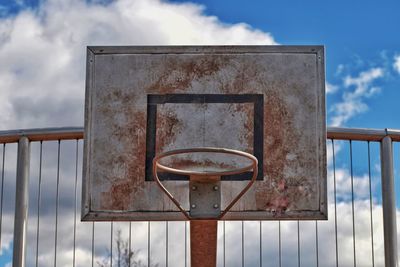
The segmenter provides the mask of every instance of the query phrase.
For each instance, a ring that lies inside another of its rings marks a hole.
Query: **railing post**
[[[383,213],[384,235],[385,264],[386,267],[397,267],[397,237],[396,214],[395,192],[394,187],[394,180],[393,157],[392,140],[390,136],[387,136],[382,139],[381,144],[381,168]]]
[[[14,226],[13,256],[13,267],[25,267],[26,247],[26,237],[27,229],[28,211],[29,189],[29,172],[30,150],[30,145],[28,137],[20,137],[18,145],[17,167],[16,182],[15,213]]]

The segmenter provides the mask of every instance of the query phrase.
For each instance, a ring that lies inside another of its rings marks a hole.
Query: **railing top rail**
[[[54,127],[52,128],[43,128],[21,129],[0,131],[0,143],[15,143],[23,136],[27,137],[31,141],[43,141],[66,140],[82,139],[84,136],[84,127]],[[327,129],[327,139],[345,140],[368,141],[381,141],[386,136],[390,136],[393,141],[400,141],[400,129],[377,129],[355,128],[329,127]]]
[[[369,141],[381,141],[384,137],[389,136],[391,137],[393,141],[400,141],[400,129],[379,129],[357,128],[352,128],[332,127],[328,127],[327,132],[327,138],[330,139],[346,140]]]
[[[21,129],[0,131],[0,143],[12,143],[17,142],[23,136],[27,137],[31,141],[43,141],[62,140],[83,139],[84,131],[83,127],[55,127],[53,128],[43,128]]]

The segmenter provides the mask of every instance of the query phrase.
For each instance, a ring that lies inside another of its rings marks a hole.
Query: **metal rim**
[[[254,166],[257,166],[258,162],[257,158],[249,153],[236,150],[223,148],[203,147],[193,148],[174,150],[159,154],[153,160],[153,164],[157,170],[160,169],[172,173],[186,175],[212,176],[214,175],[218,176],[223,175],[231,175],[238,174],[254,169]],[[183,154],[196,153],[206,152],[222,154],[228,154],[240,156],[249,159],[252,163],[244,167],[226,171],[205,172],[195,171],[187,171],[169,167],[162,165],[159,161],[164,158],[175,155]]]
[[[220,215],[215,218],[203,218],[199,220],[218,220],[222,218],[233,206],[249,189],[256,179],[258,174],[258,162],[257,158],[252,155],[248,153],[236,150],[230,149],[220,148],[204,147],[199,148],[193,148],[176,150],[170,151],[160,154],[153,159],[153,175],[156,182],[162,190],[172,201],[184,215],[188,220],[194,220],[189,214],[167,189],[165,187],[161,182],[158,176],[157,170],[159,169],[160,164],[157,163],[161,158],[172,155],[193,152],[207,152],[222,153],[239,155],[247,158],[252,160],[252,165],[246,168],[236,169],[232,174],[243,172],[243,169],[247,170],[252,169],[253,173],[251,180],[227,206],[221,213]],[[217,175],[221,175],[221,172],[211,172],[207,173],[200,173],[200,175],[205,175],[210,176]],[[192,175],[197,175],[196,172],[182,171],[181,174]],[[173,170],[179,171],[181,170],[174,169]],[[227,174],[227,171],[222,173]]]

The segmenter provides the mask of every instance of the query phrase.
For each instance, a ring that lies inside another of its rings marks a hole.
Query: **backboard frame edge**
[[[85,98],[85,122],[84,143],[82,189],[81,220],[84,221],[163,221],[167,220],[176,221],[180,221],[185,220],[184,216],[178,211],[153,212],[149,211],[135,211],[130,213],[125,211],[120,212],[116,211],[95,211],[91,210],[90,196],[90,166],[89,168],[90,153],[89,148],[91,147],[86,137],[90,135],[90,127],[91,121],[88,114],[92,104],[90,91],[94,84],[94,67],[96,55],[115,54],[139,54],[188,53],[210,54],[245,53],[294,53],[315,54],[317,61],[317,71],[319,86],[321,90],[318,90],[319,108],[318,113],[324,112],[326,103],[325,94],[325,49],[323,45],[301,46],[281,46],[277,45],[269,46],[260,46],[255,46],[87,46]],[[275,215],[270,212],[253,211],[228,212],[222,220],[245,220],[263,220],[328,220],[327,201],[327,177],[326,154],[322,153],[324,158],[319,161],[319,177],[325,178],[319,180],[319,210],[301,211],[292,212],[287,210],[283,215]],[[321,133],[319,143],[320,145],[319,152],[326,151],[326,120],[324,120],[321,126],[324,130],[323,138]]]

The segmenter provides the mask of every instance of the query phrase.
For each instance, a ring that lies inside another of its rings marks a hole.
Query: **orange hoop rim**
[[[205,176],[237,174],[249,170],[253,170],[253,174],[251,180],[227,206],[221,213],[219,216],[212,218],[203,218],[199,220],[220,220],[233,206],[249,189],[255,181],[257,177],[258,173],[258,161],[256,157],[248,153],[241,151],[230,149],[223,148],[203,147],[198,148],[193,148],[174,150],[163,153],[160,154],[153,159],[153,175],[157,184],[161,188],[184,215],[188,220],[194,220],[189,214],[167,189],[165,187],[161,182],[158,176],[157,170],[162,169],[175,173],[187,175],[201,175]],[[178,154],[191,153],[195,153],[198,152],[209,152],[218,153],[233,154],[242,156],[252,160],[252,164],[248,166],[230,171],[218,172],[204,172],[184,171],[173,168],[170,168],[163,165],[159,164],[159,160],[165,157]]]
[[[231,175],[238,174],[251,170],[254,170],[258,164],[258,161],[256,157],[246,152],[230,149],[223,148],[203,147],[193,148],[173,150],[157,155],[153,160],[154,171],[161,170],[171,173],[185,175],[211,176]],[[249,159],[252,163],[243,167],[225,171],[221,171],[207,172],[196,171],[182,170],[166,166],[161,164],[160,161],[161,159],[176,155],[195,153],[204,153],[204,152],[208,153],[227,154],[240,156]]]

